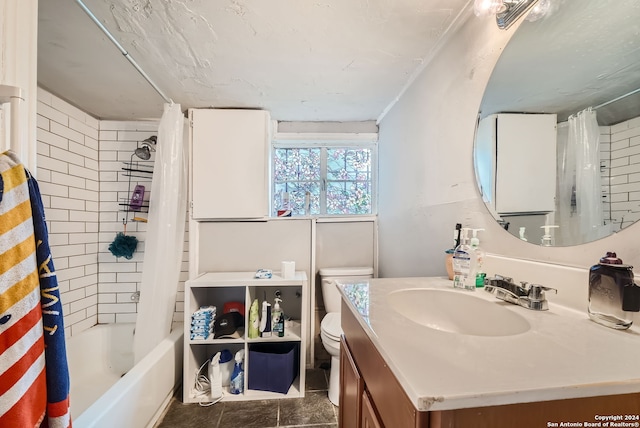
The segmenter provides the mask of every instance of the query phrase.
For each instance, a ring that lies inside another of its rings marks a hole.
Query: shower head
[[[155,147],[157,140],[157,136],[151,136],[141,142],[141,147],[135,148],[134,154],[138,157],[143,160],[149,160],[151,156],[151,152],[155,152]]]

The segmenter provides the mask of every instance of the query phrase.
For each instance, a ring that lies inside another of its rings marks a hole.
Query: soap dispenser
[[[552,246],[553,242],[552,241],[552,237],[550,233],[550,229],[555,228],[559,228],[559,226],[557,225],[545,225],[540,227],[545,230],[541,240],[541,245],[544,246]]]
[[[476,266],[476,260],[472,260],[471,253],[473,250],[469,244],[468,232],[469,228],[462,228],[461,243],[455,249],[453,257],[453,269],[454,271],[453,286],[457,288],[462,288],[468,290],[475,290],[475,269],[471,268]],[[473,278],[470,277],[473,270]]]
[[[622,260],[618,258],[615,252],[607,252],[605,257],[601,258],[599,263],[590,268],[589,283],[589,300],[588,311],[590,319],[598,323],[614,329],[628,329],[632,323],[630,312],[640,312],[640,286],[634,283],[633,266],[623,264]]]
[[[472,237],[470,241],[470,245],[472,250],[470,256],[475,259],[475,265],[472,260],[471,267],[474,272],[469,271],[472,278],[475,278],[475,287],[478,288],[484,287],[484,282],[486,274],[482,269],[483,262],[484,256],[484,251],[480,247],[480,241],[477,236],[477,232],[486,230],[482,228],[477,228],[475,229],[470,229],[472,232]]]

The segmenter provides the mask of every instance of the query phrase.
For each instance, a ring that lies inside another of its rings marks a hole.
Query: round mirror
[[[640,219],[640,2],[636,0],[548,0],[550,7],[541,19],[523,22],[504,49],[491,76],[481,104],[474,148],[474,162],[479,189],[487,207],[502,227],[515,236],[537,245],[566,246],[589,242],[619,231]]]

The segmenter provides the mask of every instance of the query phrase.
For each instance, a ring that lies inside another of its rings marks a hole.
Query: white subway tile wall
[[[133,322],[137,311],[137,304],[134,293],[140,289],[146,232],[146,223],[133,221],[134,217],[147,218],[147,208],[140,212],[126,211],[133,190],[137,184],[145,187],[144,202],[148,205],[151,186],[151,174],[133,171],[124,171],[123,168],[153,170],[154,152],[148,161],[142,160],[134,155],[134,151],[144,139],[157,134],[158,122],[124,121],[101,121],[99,138],[100,152],[99,170],[100,174],[100,207],[98,244],[99,248],[98,261],[99,282],[98,323]],[[135,236],[138,240],[138,245],[131,259],[116,257],[109,251],[109,246],[119,232],[125,232],[125,222],[127,235]]]
[[[98,316],[98,251],[99,191],[97,164],[99,157],[98,147],[99,121],[44,90],[38,88],[37,127],[37,178],[41,190],[49,232],[51,250],[59,284],[65,319],[65,332],[69,337],[97,323]]]
[[[600,126],[600,165],[601,185],[603,209],[603,214],[604,224],[608,225],[612,223],[611,214],[611,196],[609,191],[610,179],[611,157],[611,126]]]
[[[157,133],[158,121],[99,121],[39,87],[38,92],[38,181],[40,185],[49,229],[51,246],[60,286],[64,312],[66,335],[71,336],[97,323],[134,322],[138,306],[132,295],[140,289],[146,230],[146,223],[132,221],[134,216],[147,218],[145,212],[125,212],[135,185],[145,185],[145,200],[148,204],[151,187],[151,174],[137,173],[130,181],[123,170],[126,162],[137,161],[139,166],[153,167],[153,155],[148,163],[132,155],[142,140]],[[125,217],[127,233],[139,239],[138,247],[130,260],[115,257],[108,248],[118,232],[123,232]],[[185,234],[183,260],[174,319],[181,322],[184,303],[184,283],[188,277],[188,230]]]
[[[618,230],[629,225],[634,222],[640,220],[640,117],[610,126],[610,144],[611,148],[609,174],[609,209],[613,230]]]

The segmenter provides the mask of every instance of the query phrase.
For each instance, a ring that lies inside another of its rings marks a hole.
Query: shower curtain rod
[[[122,46],[109,31],[97,18],[88,7],[84,4],[82,0],[76,0],[76,2],[92,20],[102,31],[121,52],[131,64],[140,74],[156,91],[167,103],[173,104],[173,102],[152,80]]]
[[[593,107],[594,110],[608,105],[620,100],[637,93],[640,92],[640,88],[638,88],[611,100],[605,102]]]

